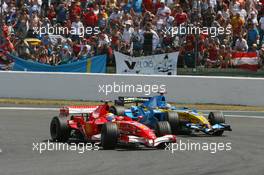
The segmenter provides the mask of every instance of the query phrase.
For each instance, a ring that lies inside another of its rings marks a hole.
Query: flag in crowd
[[[253,71],[257,71],[259,67],[259,63],[260,61],[256,52],[247,52],[249,53],[241,52],[236,52],[232,54],[232,61],[234,66],[241,69],[245,69]]]

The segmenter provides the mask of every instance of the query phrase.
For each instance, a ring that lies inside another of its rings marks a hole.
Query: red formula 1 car
[[[51,136],[54,141],[64,142],[70,139],[75,137],[89,142],[100,142],[102,147],[105,149],[113,149],[119,144],[140,144],[144,145],[148,147],[164,147],[166,143],[171,143],[176,142],[176,136],[171,134],[171,129],[169,124],[167,121],[159,122],[157,125],[157,130],[155,131],[137,121],[133,121],[131,118],[124,116],[116,116],[109,112],[109,106],[107,102],[103,104],[98,106],[70,106],[61,108],[60,111],[59,117],[54,117],[51,122],[50,126],[50,130]]]

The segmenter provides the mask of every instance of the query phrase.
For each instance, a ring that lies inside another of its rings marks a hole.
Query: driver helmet
[[[106,117],[107,121],[111,122],[115,121],[115,115],[112,113],[108,113]]]
[[[132,106],[131,111],[133,115],[134,116],[138,116],[139,112],[138,108],[137,107],[133,107]]]

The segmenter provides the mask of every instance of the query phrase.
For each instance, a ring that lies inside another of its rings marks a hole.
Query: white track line
[[[45,108],[29,107],[0,107],[0,110],[18,110],[33,111],[59,111],[59,108]],[[224,115],[228,117],[241,118],[251,118],[260,119],[264,119],[264,116],[258,116],[242,115]],[[242,111],[222,111],[225,112],[230,112],[239,113]],[[253,112],[255,111],[250,111]],[[247,112],[246,110],[245,112]],[[256,113],[258,113],[257,111]],[[208,115],[207,113],[206,115]]]
[[[244,115],[226,115],[224,116],[235,118],[249,118],[260,119],[264,119],[264,116],[258,116]]]
[[[260,113],[264,113],[264,111],[241,111],[237,110],[239,111],[229,110],[223,110],[223,112],[229,112],[242,113],[257,113],[255,112]],[[198,110],[201,112],[209,112],[216,111],[218,110]]]
[[[58,108],[42,108],[28,107],[0,107],[0,110],[22,110],[37,111],[57,111],[60,109]]]

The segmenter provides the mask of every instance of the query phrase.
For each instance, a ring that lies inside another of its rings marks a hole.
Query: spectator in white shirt
[[[216,8],[217,2],[216,0],[209,0],[209,6],[211,6],[214,10]]]
[[[258,26],[257,16],[255,12],[253,10],[248,17],[248,21],[249,20],[256,26]]]
[[[132,23],[132,22],[131,20],[127,20],[125,23],[126,27],[124,29],[122,36],[123,41],[127,44],[130,44],[132,35],[134,31],[134,28],[131,27]]]
[[[236,39],[235,50],[238,51],[242,51],[246,52],[248,50],[248,46],[247,42],[242,36],[241,34],[237,40]]]
[[[114,24],[118,22],[122,17],[122,13],[119,11],[118,7],[115,7],[113,12],[111,14],[109,18],[111,23],[115,23]]]
[[[165,0],[161,0],[160,3],[161,3],[161,7],[159,9],[158,7],[157,16],[161,18],[165,18],[171,14],[171,12],[170,8],[165,5]]]
[[[76,21],[72,23],[71,30],[72,30],[71,34],[73,35],[73,39],[75,40],[79,40],[80,37],[84,37],[84,31],[85,33],[84,28],[84,26],[82,22],[80,20],[80,16],[77,16],[76,19]]]
[[[242,5],[239,6],[239,11],[238,12],[243,20],[245,21],[246,17],[247,17],[247,13],[245,9],[244,9]]]

